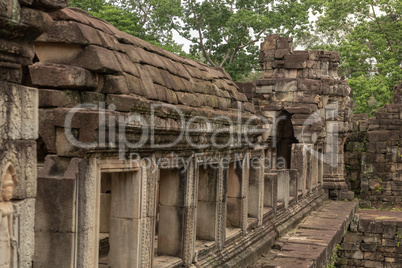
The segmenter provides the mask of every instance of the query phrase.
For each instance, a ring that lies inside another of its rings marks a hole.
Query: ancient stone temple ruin
[[[351,88],[338,75],[339,57],[337,53],[324,51],[294,51],[292,39],[275,35],[267,36],[261,47],[259,60],[264,75],[252,83],[235,83],[224,70],[178,56],[118,30],[108,23],[77,9],[64,8],[67,2],[47,0],[9,0],[0,4],[0,112],[0,172],[2,195],[0,206],[0,267],[248,267],[270,249],[274,242],[327,200],[353,200],[343,160],[353,161],[349,154],[344,155],[348,134],[352,131]],[[400,140],[400,126],[391,131],[382,120],[368,131],[370,147],[399,163],[394,157],[399,145],[381,148],[378,131],[390,131]],[[374,161],[368,148],[361,168],[373,165],[361,178],[364,196],[375,196],[370,191],[374,181]],[[343,234],[339,230],[320,256],[320,263],[326,263]],[[348,218],[341,221],[343,230],[350,224],[357,202],[348,206]],[[390,105],[384,109],[400,119],[401,105]],[[399,190],[394,178],[381,187],[391,187],[390,192]],[[393,164],[392,174],[400,174],[400,164]],[[383,112],[376,115],[379,120],[389,114]]]

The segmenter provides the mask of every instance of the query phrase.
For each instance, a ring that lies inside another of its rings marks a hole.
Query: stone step
[[[279,239],[276,242],[272,249],[266,254],[265,254],[254,264],[249,268],[272,268],[279,267],[284,268],[288,267],[292,268],[307,267],[326,267],[330,259],[337,244],[340,243],[355,213],[358,206],[358,200],[349,202],[345,201],[328,201],[322,205],[319,209],[307,217],[293,230],[287,233]]]

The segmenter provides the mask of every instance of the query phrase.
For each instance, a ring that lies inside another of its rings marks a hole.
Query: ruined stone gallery
[[[374,205],[389,202],[400,203],[402,105],[397,92],[395,104],[386,107],[374,118],[352,123],[352,89],[338,76],[339,54],[326,51],[294,51],[292,38],[269,35],[261,45],[259,60],[264,75],[252,83],[235,83],[224,70],[178,56],[118,30],[109,23],[93,17],[78,9],[66,8],[67,2],[48,0],[2,0],[0,4],[0,120],[0,267],[118,267],[246,267],[254,264],[275,242],[328,200],[350,200],[354,198],[348,175],[359,177],[362,199]],[[334,235],[320,261],[323,265],[328,263],[333,250],[344,234]],[[347,218],[338,224],[343,231],[350,222],[357,204],[348,202]],[[358,135],[367,135],[366,152],[357,152]]]

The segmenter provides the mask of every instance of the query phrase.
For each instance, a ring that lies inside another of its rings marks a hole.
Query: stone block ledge
[[[345,236],[338,252],[337,267],[346,267],[350,268],[359,267],[401,267],[402,259],[402,248],[400,245],[402,238],[402,211],[377,210],[369,209],[361,209],[355,216],[350,226],[350,230]]]
[[[254,264],[249,268],[269,268],[280,267],[284,268],[291,267],[326,267],[333,254],[337,244],[340,243],[355,214],[358,204],[358,200],[349,202],[343,201],[328,201],[316,211],[306,218],[293,230],[289,231],[277,240],[273,248],[269,253],[265,254]]]
[[[268,251],[275,242],[276,239],[293,228],[311,213],[327,200],[327,197],[321,189],[307,196],[302,198],[297,202],[290,204],[288,209],[283,208],[278,210],[274,219],[264,221],[263,225],[257,227],[249,232],[245,237],[240,234],[225,241],[224,249],[220,251],[217,247],[211,251],[197,252],[197,256],[194,265],[197,267],[247,267],[252,264],[263,254]]]

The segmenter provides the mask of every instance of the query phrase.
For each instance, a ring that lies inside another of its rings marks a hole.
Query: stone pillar
[[[248,215],[253,218],[257,218],[260,224],[262,225],[264,200],[263,201],[264,193],[264,167],[262,162],[264,158],[260,157],[251,157],[250,166],[249,176],[248,197]]]
[[[227,226],[238,227],[242,228],[243,231],[245,231],[244,225],[246,220],[244,216],[244,210],[248,206],[244,203],[246,203],[246,195],[245,191],[248,180],[248,165],[247,161],[243,161],[232,162],[229,167],[228,175],[227,180],[227,216],[226,214],[227,222]]]
[[[290,169],[289,172],[289,193],[290,197],[294,197],[297,202],[298,198],[298,171],[294,169]]]
[[[311,171],[312,155],[311,153],[312,145],[306,144],[302,144],[296,143],[298,144],[292,144],[292,148],[291,167],[292,169],[296,169],[299,175],[298,187],[298,191],[301,191],[304,195],[311,190]]]
[[[340,127],[340,123],[336,121],[327,121],[327,136],[326,140],[324,156],[323,179],[323,187],[328,194],[331,199],[339,199],[343,200],[345,199],[352,200],[354,196],[353,192],[349,191],[349,189],[344,176],[344,145],[346,138],[346,134],[342,133]]]
[[[273,170],[270,172],[275,173],[277,173],[277,201],[279,202],[283,202],[286,209],[288,208],[290,197],[289,192],[290,194],[290,177],[289,170]]]
[[[184,263],[189,266],[192,264],[194,256],[195,244],[196,237],[197,215],[197,207],[198,203],[197,194],[198,171],[196,163],[196,158],[193,158],[192,161],[188,162],[189,164],[186,171],[186,180],[185,201],[186,212],[185,223],[184,247],[183,256]]]
[[[319,182],[319,159],[313,155],[312,158],[312,162],[311,175],[312,181],[311,186],[312,184],[312,189],[314,189],[318,186]],[[316,155],[318,151],[318,150],[316,148],[314,151]]]
[[[264,176],[264,207],[269,207],[273,208],[274,212],[275,215],[276,213],[277,205],[277,201],[278,177],[277,173],[265,173]]]
[[[241,171],[241,181],[242,185],[241,190],[241,212],[240,210],[241,216],[241,227],[243,234],[247,234],[248,220],[248,197],[247,199],[249,182],[250,168],[250,158],[248,153],[246,153],[243,158],[242,162]]]

